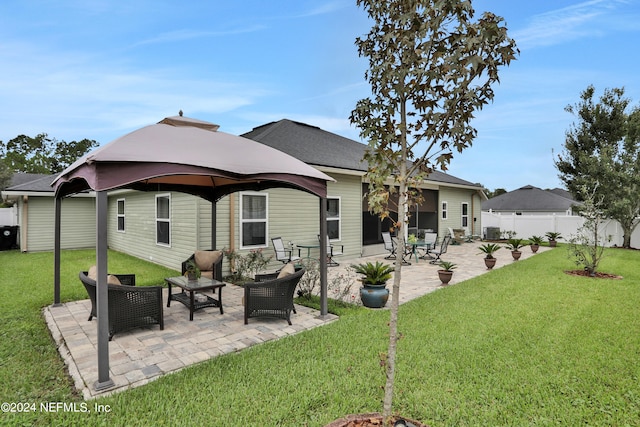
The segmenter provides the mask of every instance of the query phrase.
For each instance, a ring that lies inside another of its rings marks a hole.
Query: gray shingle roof
[[[17,173],[13,175],[10,185],[5,189],[8,191],[44,192],[53,192],[53,189],[50,184],[52,183],[56,175],[23,173]]]
[[[329,167],[363,172],[367,172],[367,163],[362,161],[367,145],[338,135],[307,124],[286,119],[257,127],[241,136],[251,139],[285,152],[311,165]],[[469,186],[476,186],[481,188],[481,184],[476,184],[447,174],[439,171],[435,171],[428,177],[430,181]]]
[[[490,199],[482,203],[482,210],[507,211],[524,211],[552,212],[565,211],[579,203],[569,198],[559,195],[554,192],[545,190],[529,185],[527,185],[516,190],[508,192]]]

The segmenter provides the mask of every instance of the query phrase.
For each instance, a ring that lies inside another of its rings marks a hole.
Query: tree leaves
[[[4,159],[5,166],[13,172],[48,174],[59,173],[80,157],[98,145],[97,141],[86,139],[68,142],[49,138],[47,134],[43,133],[33,137],[20,135],[5,144],[0,140],[0,157]]]
[[[624,233],[623,246],[629,248],[631,234],[639,222],[636,218],[640,217],[640,108],[636,107],[627,113],[630,102],[624,95],[624,88],[606,89],[598,102],[594,101],[595,89],[591,84],[581,94],[578,104],[566,106],[565,110],[577,116],[578,122],[572,124],[566,134],[563,154],[558,155],[555,163],[561,178],[569,191],[580,199],[583,189],[590,191],[597,191],[597,196],[604,198],[603,206],[608,217],[615,219],[621,224]]]
[[[359,55],[369,58],[369,68],[364,75],[371,87],[372,96],[358,101],[349,121],[359,127],[361,137],[368,141],[369,147],[364,158],[370,164],[365,179],[369,184],[368,197],[369,209],[381,218],[390,218],[391,193],[398,191],[397,219],[392,227],[403,234],[409,204],[420,203],[422,196],[419,186],[435,168],[446,170],[454,151],[461,152],[472,144],[477,131],[470,124],[474,111],[493,99],[492,84],[498,81],[498,67],[509,64],[518,52],[514,41],[508,37],[501,18],[486,12],[478,22],[472,22],[474,12],[470,1],[448,0],[357,0],[357,4],[363,7],[374,23],[366,37],[355,39]],[[399,255],[396,260],[390,319],[390,332],[388,358],[385,362],[387,380],[383,405],[385,419],[390,416],[395,363],[399,290],[402,261]],[[405,251],[404,239],[399,242],[399,254]],[[427,148],[419,154],[422,144]]]

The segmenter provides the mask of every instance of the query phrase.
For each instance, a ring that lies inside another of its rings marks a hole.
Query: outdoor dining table
[[[307,254],[306,258],[309,259],[311,258],[310,253],[311,249],[314,249],[318,248],[319,250],[320,246],[319,243],[313,243],[309,244],[296,244],[296,246],[300,249],[307,249]]]
[[[416,263],[418,263],[419,257],[417,249],[419,248],[423,248],[427,250],[427,255],[430,248],[431,250],[432,245],[430,242],[426,242],[422,240],[418,240],[414,242],[408,242],[406,243],[412,247],[412,253],[415,257]],[[426,258],[426,253],[425,256]]]

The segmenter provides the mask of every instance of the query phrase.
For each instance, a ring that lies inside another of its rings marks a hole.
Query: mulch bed
[[[586,270],[570,270],[564,272],[569,275],[578,276],[591,278],[608,279],[621,279],[624,277],[617,275],[599,272],[595,272],[595,276],[591,276]]]
[[[367,414],[352,414],[326,425],[325,427],[380,427],[384,425],[381,413],[369,413]],[[427,425],[417,421],[405,418],[401,418],[407,423],[403,425],[414,427],[428,427]],[[393,422],[398,421],[398,416],[392,416]]]

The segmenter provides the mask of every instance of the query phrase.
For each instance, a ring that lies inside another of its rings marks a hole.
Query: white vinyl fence
[[[579,216],[561,215],[528,215],[502,214],[483,211],[481,216],[484,238],[488,227],[495,227],[500,229],[500,232],[515,231],[518,238],[526,239],[534,235],[543,236],[548,232],[559,232],[565,241],[571,237],[576,235],[578,229],[584,224],[584,218]],[[622,228],[616,220],[607,220],[602,222],[600,229],[600,233],[605,236],[603,244],[607,246],[622,246],[623,240],[623,232]],[[640,248],[640,225],[631,236],[631,247]]]
[[[0,226],[13,226],[18,225],[17,209],[15,206],[10,208],[0,208]]]

